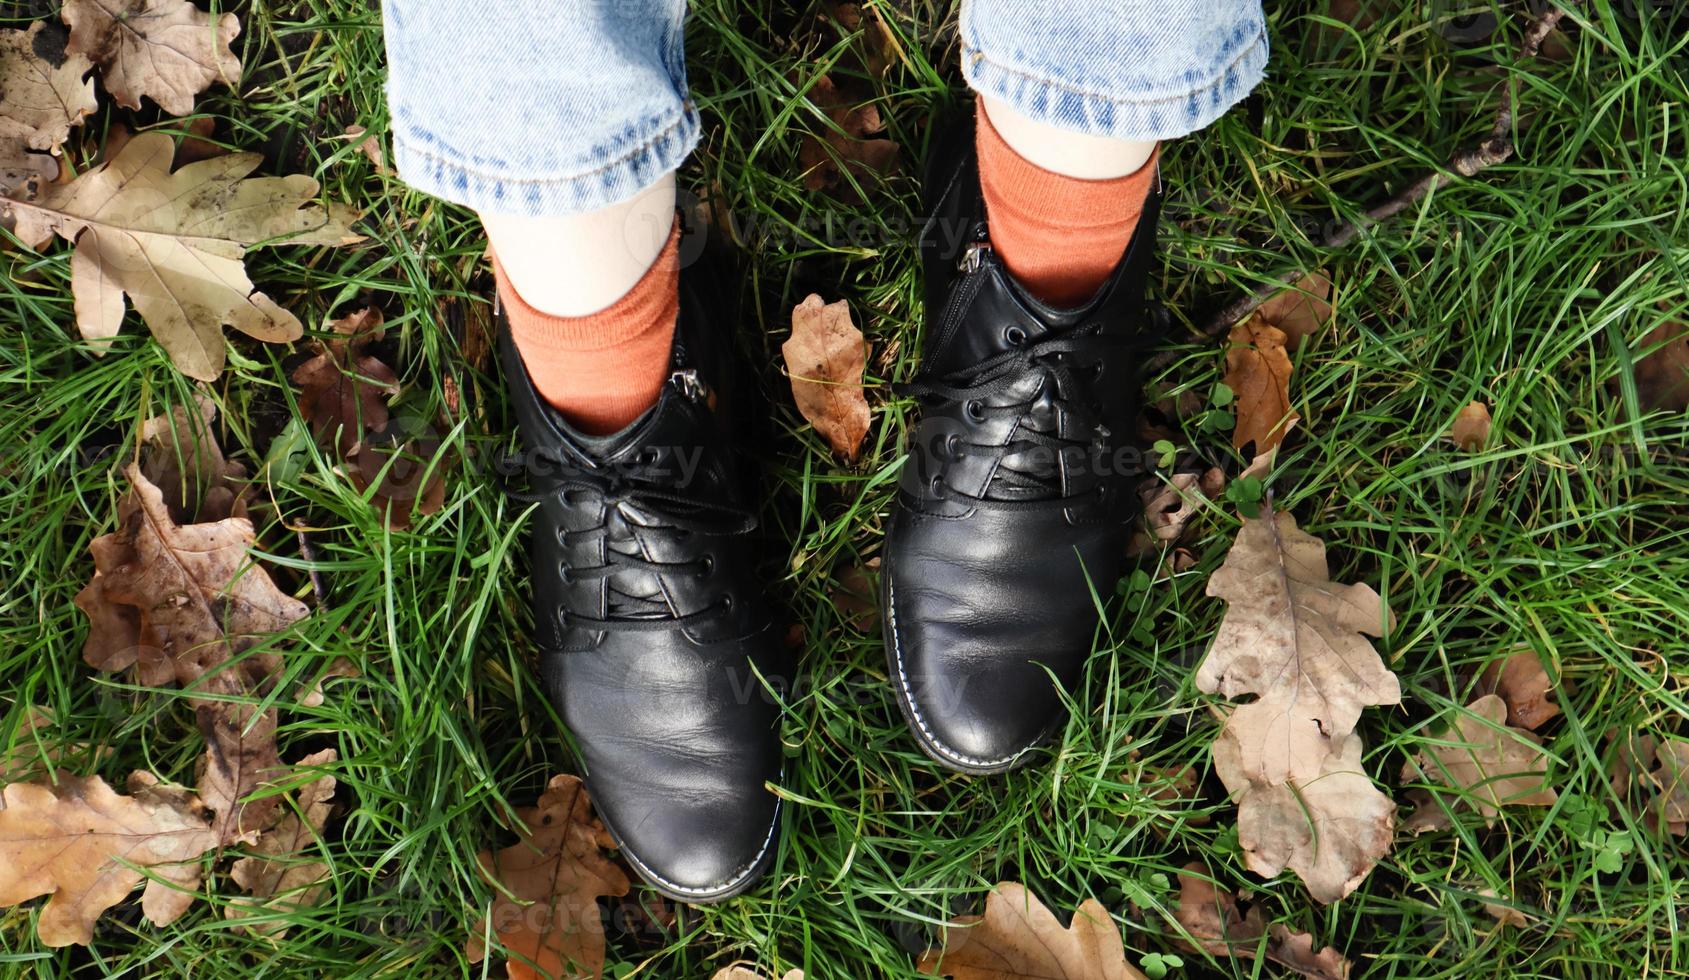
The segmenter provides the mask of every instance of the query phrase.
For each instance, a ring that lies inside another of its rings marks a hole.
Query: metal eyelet
[[[985,417],[982,404],[977,400],[969,400],[964,403],[963,409],[966,416],[970,419],[977,422],[984,421]]]
[[[731,613],[735,607],[736,601],[732,593],[727,593],[723,595],[721,602],[722,609],[724,613]]]
[[[560,584],[567,586],[573,584],[574,580],[571,570],[567,562],[559,562],[558,566],[559,580]]]
[[[960,435],[955,433],[949,434],[944,443],[944,448],[945,454],[949,459],[954,460],[961,458],[961,449],[962,441]]]
[[[1003,335],[1004,339],[1010,346],[1018,348],[1024,345],[1027,339],[1027,333],[1025,329],[1018,325],[1011,325],[1004,330]]]
[[[661,456],[660,451],[654,448],[647,448],[640,451],[636,457],[636,462],[640,465],[649,466],[653,466],[660,462]]]
[[[934,476],[929,483],[929,491],[932,496],[936,498],[941,498],[944,496],[945,484],[942,476]]]
[[[697,578],[706,578],[715,572],[715,560],[713,555],[704,555],[699,560],[699,568],[696,574]]]

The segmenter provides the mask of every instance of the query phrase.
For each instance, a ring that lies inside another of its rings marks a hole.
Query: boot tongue
[[[1059,494],[1061,490],[1060,470],[1055,453],[1046,451],[1030,450],[1005,454],[986,492],[986,496],[1006,500],[1039,499]],[[1059,429],[1059,420],[1051,389],[1056,381],[1049,379],[1031,407],[1021,418],[1012,439],[1021,439],[1032,433],[1056,435]]]

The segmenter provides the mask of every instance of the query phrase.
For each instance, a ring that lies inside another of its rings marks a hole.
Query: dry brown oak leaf
[[[14,704],[11,711],[19,716],[10,749],[0,748],[0,784],[30,779],[43,775],[51,776],[55,769],[67,767],[87,771],[111,754],[111,747],[103,744],[65,740],[54,729],[56,723],[52,711],[39,705]],[[0,721],[0,733],[10,728],[10,722]],[[5,736],[0,734],[0,742],[5,741]]]
[[[942,949],[927,950],[918,963],[918,972],[963,980],[1147,980],[1145,975],[1127,962],[1120,932],[1104,905],[1092,898],[1080,905],[1069,927],[1064,928],[1053,914],[1021,884],[1002,881],[988,894],[984,916],[963,916],[952,921],[943,931]]]
[[[1247,914],[1240,912],[1236,896],[1228,891],[1220,891],[1206,877],[1206,868],[1194,861],[1179,874],[1180,894],[1174,909],[1174,917],[1190,934],[1195,942],[1179,940],[1183,948],[1205,951],[1217,957],[1254,958],[1262,947],[1261,938],[1266,935],[1265,956],[1298,974],[1318,980],[1348,980],[1353,965],[1332,946],[1314,950],[1312,935],[1293,931],[1281,924],[1265,925],[1258,907],[1251,907]]]
[[[848,461],[855,461],[869,426],[870,412],[863,390],[862,378],[869,348],[860,330],[852,322],[847,301],[825,304],[819,295],[811,294],[792,310],[792,335],[782,344],[782,353],[798,410],[828,442],[833,450]]]
[[[233,899],[224,911],[228,919],[246,918],[258,909],[290,911],[316,904],[325,891],[330,869],[326,863],[311,855],[334,809],[335,777],[326,773],[300,787],[296,794],[296,809],[288,812],[275,826],[261,834],[251,849],[253,855],[236,860],[231,870],[231,878],[251,899]],[[334,749],[326,749],[300,760],[299,768],[312,769],[332,765],[338,757]],[[278,939],[286,934],[287,924],[281,921],[252,922],[251,929]]]
[[[1609,774],[1615,797],[1627,803],[1632,799],[1632,784],[1640,788],[1644,809],[1641,816],[1651,830],[1663,826],[1671,833],[1681,836],[1689,831],[1689,743],[1674,739],[1658,740],[1652,735],[1632,733],[1616,746],[1614,760]],[[1610,746],[1621,739],[1617,731],[1609,731],[1606,737]]]
[[[1648,351],[1635,365],[1634,370],[1639,399],[1643,409],[1679,412],[1689,409],[1689,325],[1667,322],[1653,329],[1641,342],[1638,349]]]
[[[808,98],[826,114],[833,126],[825,128],[822,139],[806,134],[799,148],[799,165],[803,172],[803,185],[809,191],[827,191],[848,200],[858,196],[849,181],[850,176],[862,182],[872,173],[885,174],[897,169],[901,149],[895,141],[877,137],[886,130],[879,111],[873,104],[859,105],[824,74],[808,90]]]
[[[108,909],[122,901],[149,874],[140,905],[147,919],[160,926],[176,920],[191,904],[201,876],[201,856],[220,844],[201,803],[185,788],[161,786],[147,773],[137,772],[130,777],[130,796],[118,794],[97,777],[61,777],[54,786],[15,782],[0,792],[0,906],[11,906],[42,895],[51,895],[38,919],[38,935],[44,944],[55,947],[91,943],[95,922]]]
[[[281,801],[274,794],[249,803],[248,796],[286,773],[275,747],[275,713],[235,699],[260,693],[281,668],[277,653],[251,650],[256,644],[307,616],[305,605],[281,591],[247,553],[255,538],[250,520],[239,518],[182,526],[171,518],[159,489],[132,463],[124,469],[133,489],[119,504],[119,529],[92,542],[96,573],[74,601],[92,620],[83,658],[97,670],[116,671],[133,667],[138,680],[155,687],[172,681],[196,695],[196,715],[208,742],[199,783],[201,798],[217,813],[216,830],[226,842],[267,826]]]
[[[301,388],[300,409],[318,441],[327,445],[331,438],[343,457],[350,458],[360,450],[365,432],[384,428],[390,419],[386,399],[398,392],[399,380],[392,368],[365,351],[367,345],[382,339],[384,318],[379,308],[368,307],[328,323],[338,337],[315,344],[318,354],[294,370],[290,379]]]
[[[1363,708],[1400,702],[1399,681],[1363,634],[1381,635],[1388,615],[1378,594],[1365,584],[1340,585],[1331,581],[1323,542],[1299,529],[1290,513],[1265,511],[1259,519],[1245,519],[1231,551],[1207,584],[1207,595],[1227,600],[1228,608],[1211,648],[1195,675],[1198,689],[1232,698],[1253,694],[1257,699],[1233,710],[1221,739],[1232,741],[1242,773],[1253,782],[1275,784],[1292,778],[1307,781],[1317,776],[1336,745],[1352,732]]]
[[[299,320],[252,286],[242,261],[248,247],[275,239],[306,245],[346,245],[362,240],[348,229],[354,214],[343,206],[310,204],[318,191],[317,181],[305,176],[246,178],[263,160],[259,154],[235,153],[199,161],[170,172],[175,143],[169,135],[155,132],[135,136],[111,159],[68,183],[49,185],[28,202],[0,197],[0,217],[12,220],[15,234],[29,247],[40,249],[56,234],[73,243],[72,286],[79,332],[98,347],[118,333],[128,297],[180,371],[199,380],[215,380],[225,364],[224,323],[263,342],[287,342],[301,336]]]
[[[1255,455],[1265,454],[1280,443],[1298,416],[1290,407],[1289,382],[1294,367],[1286,349],[1287,338],[1285,332],[1270,324],[1257,312],[1233,328],[1227,353],[1224,383],[1235,393],[1236,417],[1233,439],[1234,447],[1241,450],[1253,442]]]
[[[1322,269],[1302,277],[1295,285],[1276,294],[1261,305],[1258,312],[1265,321],[1284,332],[1289,347],[1295,349],[1326,326],[1331,320],[1334,311],[1330,299],[1333,284]]]
[[[1554,686],[1540,657],[1535,651],[1527,648],[1516,651],[1486,667],[1480,676],[1477,690],[1479,694],[1497,694],[1507,704],[1507,724],[1533,731],[1561,713],[1555,697]]]
[[[1549,759],[1535,734],[1506,725],[1507,706],[1501,697],[1493,694],[1481,696],[1455,717],[1451,730],[1403,767],[1403,781],[1426,778],[1466,791],[1463,798],[1474,806],[1489,824],[1494,822],[1502,806],[1548,806],[1557,801],[1557,793],[1545,783]]]
[[[56,178],[58,173],[58,162],[46,153],[31,152],[22,140],[0,136],[0,196],[12,196],[26,201],[37,195],[42,187]],[[0,222],[0,227],[10,228],[10,221]]]
[[[170,115],[183,116],[193,112],[196,95],[218,80],[231,87],[241,80],[241,63],[229,46],[242,29],[235,13],[224,13],[214,18],[187,0],[65,0],[60,16],[71,31],[67,51],[88,56],[102,67],[103,84],[119,105],[140,110],[142,96],[149,97]]]
[[[141,426],[141,473],[160,489],[169,515],[179,524],[210,522],[232,517],[247,517],[247,488],[245,467],[224,458],[212,427],[217,411],[214,401],[195,392],[193,406],[176,404],[166,414],[149,419]]]
[[[625,896],[632,885],[625,872],[602,852],[615,846],[606,829],[592,816],[590,799],[580,778],[565,774],[553,777],[535,807],[518,809],[520,841],[493,854],[484,850],[477,856],[484,875],[496,883],[490,916],[491,929],[512,955],[507,967],[511,980],[532,980],[601,975],[605,957],[604,923],[599,913],[598,898]],[[480,938],[488,926],[485,921],[477,925],[466,949],[471,962],[479,962],[486,954]]]
[[[0,30],[0,142],[16,140],[31,150],[54,151],[68,139],[71,127],[78,125],[97,108],[93,81],[85,78],[92,66],[88,58],[69,52],[58,64],[43,55],[45,22],[37,22],[26,30]]]
[[[217,410],[208,398],[195,394],[196,408],[174,405],[169,413],[147,420],[141,427],[140,473],[158,489],[167,514],[177,525],[246,516],[244,468],[224,459],[210,426]],[[150,687],[162,687],[177,682],[177,666],[158,645],[141,642],[138,610],[130,605],[105,601],[100,595],[104,583],[98,576],[76,601],[92,622],[84,648],[84,661],[101,670],[116,672],[134,667],[134,682]],[[120,524],[127,512],[120,509]]]
[[[1459,411],[1450,429],[1449,436],[1461,449],[1469,452],[1481,450],[1488,441],[1492,426],[1492,419],[1487,405],[1480,401],[1473,401]]]
[[[1657,767],[1646,775],[1655,792],[1655,805],[1650,811],[1672,834],[1683,835],[1689,827],[1689,743],[1676,740],[1669,740],[1659,744],[1655,751]]]
[[[1359,735],[1349,734],[1322,761],[1319,772],[1307,780],[1293,780],[1287,784],[1264,784],[1248,779],[1233,744],[1222,738],[1213,747],[1215,773],[1237,801],[1239,840],[1249,870],[1270,879],[1288,867],[1298,875],[1316,900],[1329,905],[1351,893],[1390,848],[1397,806],[1377,788],[1361,767],[1362,743]]]

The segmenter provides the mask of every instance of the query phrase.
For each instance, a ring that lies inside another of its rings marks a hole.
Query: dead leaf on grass
[[[74,601],[92,620],[83,658],[96,669],[111,672],[134,669],[136,681],[151,686],[177,685],[193,693],[198,724],[208,743],[201,765],[200,796],[217,814],[216,831],[225,841],[265,827],[280,801],[273,796],[254,801],[247,798],[286,773],[275,747],[275,712],[239,699],[262,695],[281,668],[279,654],[254,647],[308,615],[304,604],[280,591],[248,552],[255,541],[251,522],[240,518],[180,526],[168,512],[162,493],[133,463],[124,469],[132,487],[119,504],[119,529],[91,543],[96,572]]]
[[[1332,283],[1323,270],[1318,270],[1303,277],[1293,286],[1271,297],[1260,306],[1258,312],[1267,323],[1280,329],[1284,333],[1288,348],[1296,349],[1329,324],[1333,315],[1333,307],[1330,301]]]
[[[1661,410],[1679,412],[1689,409],[1689,325],[1668,322],[1661,324],[1644,337],[1637,349],[1649,352],[1637,361],[1634,368],[1639,400],[1644,410]]]
[[[300,698],[299,704],[306,707],[318,707],[325,703],[324,685],[330,680],[338,678],[356,678],[362,676],[360,668],[347,657],[335,657],[315,682]]]
[[[735,964],[717,971],[709,980],[771,980],[763,974],[753,969]],[[782,975],[781,980],[804,980],[804,973],[800,970],[794,969]]]
[[[1188,522],[1198,511],[1205,496],[1199,488],[1199,475],[1192,473],[1175,473],[1166,482],[1156,481],[1154,485],[1141,492],[1143,499],[1143,522],[1148,533],[1154,541],[1165,543],[1177,541],[1181,537]]]
[[[1196,942],[1179,941],[1183,947],[1205,951],[1218,957],[1234,956],[1253,959],[1265,927],[1258,912],[1253,909],[1246,915],[1240,911],[1235,895],[1228,891],[1221,891],[1205,876],[1208,872],[1200,862],[1190,862],[1178,876],[1180,893],[1173,910],[1175,920],[1189,932]]]
[[[1449,436],[1461,449],[1470,452],[1481,450],[1487,443],[1491,433],[1492,421],[1488,406],[1480,401],[1473,401],[1459,411],[1450,429]]]
[[[1500,696],[1492,694],[1480,697],[1454,716],[1452,729],[1436,743],[1432,744],[1403,766],[1402,780],[1429,779],[1466,791],[1462,798],[1476,808],[1488,823],[1493,823],[1502,806],[1549,806],[1558,800],[1556,792],[1546,782],[1548,759],[1538,738],[1529,732],[1506,725],[1507,706]]]
[[[167,413],[148,420],[141,426],[141,473],[159,489],[167,512],[178,524],[205,523],[232,517],[246,518],[248,488],[244,466],[224,458],[212,427],[217,413],[216,403],[206,396],[195,392],[193,407],[177,404]]]
[[[1200,862],[1192,862],[1179,874],[1180,894],[1174,909],[1174,917],[1198,942],[1178,941],[1180,948],[1205,951],[1217,957],[1252,959],[1263,949],[1267,958],[1315,980],[1347,980],[1353,965],[1332,946],[1315,950],[1311,934],[1291,930],[1281,923],[1265,924],[1258,906],[1251,906],[1247,912],[1240,912],[1238,895],[1217,889],[1205,876],[1208,872]]]
[[[0,137],[0,197],[8,196],[26,201],[34,198],[43,186],[55,179],[58,173],[58,163],[49,154],[30,151],[22,140]],[[10,222],[0,226],[10,229]]]
[[[810,86],[807,98],[831,120],[832,126],[817,126],[823,132],[821,138],[805,133],[799,149],[799,163],[805,188],[814,192],[824,191],[847,200],[857,197],[848,177],[863,182],[872,175],[891,174],[899,165],[900,147],[896,142],[879,136],[885,129],[878,107],[843,92],[829,76],[823,75]]]
[[[1554,686],[1538,653],[1530,648],[1518,650],[1487,666],[1479,677],[1477,694],[1497,694],[1507,705],[1507,724],[1533,731],[1561,713],[1554,696]]]
[[[195,96],[217,81],[233,87],[241,78],[241,63],[229,46],[241,29],[237,15],[226,12],[214,18],[187,0],[65,0],[60,16],[71,31],[67,50],[90,58],[101,66],[104,85],[118,104],[131,109],[141,109],[141,97],[149,97],[170,115],[183,116],[193,112]]]
[[[1333,947],[1314,948],[1313,938],[1309,933],[1293,931],[1283,924],[1275,923],[1269,927],[1269,958],[1298,974],[1311,980],[1348,980],[1353,965]]]
[[[270,652],[247,653],[268,635],[281,631],[308,614],[304,604],[280,591],[248,554],[255,540],[251,523],[240,517],[202,524],[178,525],[168,512],[162,492],[132,464],[124,469],[133,489],[119,503],[119,529],[91,543],[96,569],[93,579],[74,600],[93,620],[83,658],[98,671],[115,672],[142,665],[137,681],[153,687],[173,682],[186,687],[240,655],[262,676],[272,676],[280,669],[280,659]],[[119,628],[107,614],[111,606],[128,612]]]
[[[1617,742],[1610,778],[1615,798],[1626,803],[1633,799],[1632,788],[1640,790],[1643,822],[1651,829],[1663,827],[1672,834],[1682,836],[1689,832],[1689,743],[1673,739],[1660,740],[1651,735],[1635,734],[1622,738],[1617,731],[1609,731],[1606,737],[1610,746]]]
[[[879,608],[877,583],[881,560],[877,555],[863,565],[847,564],[835,570],[836,585],[832,591],[832,601],[841,618],[859,632],[866,634],[875,633],[879,624]]]
[[[942,948],[929,950],[919,960],[918,972],[961,980],[1147,980],[1143,973],[1128,963],[1119,930],[1104,905],[1092,898],[1082,903],[1065,929],[1053,913],[1020,884],[1002,881],[988,894],[984,916],[963,916],[952,921],[943,931]]]
[[[1525,928],[1529,926],[1530,919],[1526,914],[1517,908],[1496,902],[1486,901],[1481,904],[1485,912],[1497,920],[1500,925],[1504,927],[1510,926],[1520,928]],[[1479,895],[1485,898],[1495,898],[1499,897],[1493,889],[1486,888],[1479,890]]]
[[[41,942],[52,947],[91,943],[95,923],[104,912],[123,900],[149,874],[141,901],[142,912],[153,924],[168,925],[187,910],[201,881],[201,857],[220,843],[201,802],[183,788],[162,785],[147,773],[137,772],[130,777],[130,796],[119,795],[98,777],[60,777],[55,786],[16,782],[0,790],[0,906],[11,906],[43,895],[50,896],[36,923]]]
[[[225,364],[225,324],[264,342],[288,342],[301,335],[300,321],[252,286],[242,263],[247,248],[281,237],[291,244],[340,246],[362,240],[348,229],[354,214],[342,205],[316,206],[317,181],[302,175],[248,178],[263,160],[255,153],[226,154],[170,170],[175,148],[170,135],[153,131],[132,138],[114,157],[66,184],[50,184],[29,201],[0,198],[0,218],[10,218],[16,235],[31,248],[41,249],[55,234],[75,244],[71,266],[78,330],[99,348],[119,332],[128,297],[180,371],[201,381],[215,380]]]
[[[601,975],[605,957],[604,925],[599,914],[598,898],[626,895],[632,885],[625,873],[602,853],[615,843],[593,815],[585,787],[575,775],[554,776],[536,807],[518,810],[520,841],[493,854],[484,850],[477,856],[484,874],[499,886],[494,892],[490,917],[491,929],[514,955],[508,963],[509,975],[515,980]],[[488,926],[478,923],[466,947],[470,962],[480,962],[487,953],[479,938]]]
[[[324,773],[298,789],[295,795],[296,808],[288,811],[275,826],[261,834],[251,849],[252,854],[235,861],[229,876],[250,898],[232,900],[225,910],[226,919],[249,918],[255,910],[289,911],[316,905],[325,891],[330,867],[312,854],[334,809],[335,777]],[[326,749],[299,760],[298,768],[315,769],[332,765],[338,757],[335,749]],[[249,928],[278,940],[286,934],[287,924],[279,921],[252,922]]]
[[[22,715],[10,750],[0,750],[0,785],[46,775],[61,767],[86,770],[111,754],[113,748],[109,745],[67,741],[53,736],[51,730],[56,724],[53,712],[37,704],[18,707]]]
[[[373,166],[378,174],[384,175],[388,173],[383,149],[379,137],[375,134],[368,133],[364,126],[350,125],[343,130],[347,138],[358,141],[357,148]]]
[[[883,77],[891,65],[902,56],[902,51],[895,35],[884,20],[878,5],[873,3],[838,2],[823,0],[821,16],[830,16],[846,31],[862,33],[849,51],[850,59],[867,74],[875,78]],[[822,43],[827,44],[831,39],[823,37]]]
[[[1323,903],[1337,902],[1355,889],[1390,847],[1395,821],[1395,803],[1376,788],[1361,766],[1362,740],[1352,733],[1336,745],[1333,752],[1321,760],[1319,771],[1309,779],[1273,784],[1251,781],[1238,755],[1235,742],[1220,738],[1213,747],[1214,771],[1237,800],[1239,839],[1249,869],[1270,879],[1289,867],[1303,880],[1311,896]]]
[[[300,387],[299,408],[319,443],[333,445],[347,458],[359,452],[366,432],[384,428],[390,419],[386,400],[399,392],[399,380],[393,369],[366,351],[367,346],[384,337],[384,316],[378,308],[368,307],[329,322],[328,326],[339,336],[329,340],[312,342],[318,354],[292,371],[291,380]]]
[[[0,147],[14,140],[31,150],[56,152],[69,137],[70,130],[97,109],[94,85],[86,76],[93,64],[80,54],[68,53],[57,63],[44,56],[46,21],[38,21],[25,30],[0,30],[0,91],[3,95],[3,109],[0,113]],[[10,166],[16,167],[15,150],[0,153],[0,161],[11,161]],[[44,165],[39,161],[24,161],[33,172]],[[45,180],[54,179],[57,164]],[[0,179],[0,191],[6,190],[6,182]]]
[[[1231,739],[1240,770],[1254,783],[1281,783],[1290,778],[1307,781],[1318,776],[1335,746],[1352,732],[1363,708],[1400,702],[1399,682],[1364,635],[1380,636],[1391,618],[1376,591],[1364,584],[1339,585],[1331,580],[1323,542],[1299,529],[1290,513],[1266,511],[1259,519],[1246,519],[1224,563],[1210,578],[1206,594],[1228,601],[1227,613],[1195,678],[1199,690],[1232,698],[1254,695],[1256,700],[1233,710],[1221,740]]]
[[[1279,445],[1298,415],[1292,410],[1289,397],[1289,384],[1293,366],[1286,349],[1287,335],[1256,313],[1234,327],[1230,335],[1224,382],[1235,394],[1236,416],[1232,445],[1240,450],[1253,443],[1256,455],[1265,454]]]
[[[868,346],[862,334],[852,322],[848,303],[842,300],[828,304],[813,293],[792,310],[792,334],[782,345],[782,353],[798,410],[828,442],[834,451],[854,463],[870,425],[870,412],[864,393],[862,377],[866,365]]]

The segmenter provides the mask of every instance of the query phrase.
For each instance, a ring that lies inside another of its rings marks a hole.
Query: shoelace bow
[[[1055,463],[1064,449],[1090,449],[1095,438],[1071,439],[1033,426],[1032,410],[1047,400],[1052,408],[1060,409],[1095,436],[1106,436],[1093,405],[1076,403],[1080,374],[1065,355],[1098,352],[1107,347],[1122,346],[1123,341],[1099,335],[1094,327],[1083,327],[1019,346],[937,379],[919,380],[894,386],[895,393],[933,400],[941,405],[962,404],[964,417],[976,422],[995,417],[1017,417],[1014,438],[1004,445],[979,444],[952,435],[944,449],[952,459],[972,455],[990,458],[994,475],[984,494],[998,488],[1014,493],[1030,491],[1040,496],[1016,499],[969,494],[945,484],[943,462],[933,481],[933,491],[942,498],[958,500],[986,509],[1027,510],[1070,506],[1084,495],[1061,495],[1059,466]],[[1038,371],[1043,381],[1027,400],[1003,405],[987,404],[988,400],[1018,384],[1027,371]],[[995,464],[1013,454],[1029,451],[1042,446],[1051,450],[1051,464],[1027,471]]]
[[[567,548],[605,539],[610,534],[610,520],[623,503],[634,506],[655,523],[639,523],[641,531],[669,532],[682,537],[697,534],[729,536],[754,531],[758,521],[752,511],[663,489],[654,479],[669,475],[652,464],[638,464],[631,467],[599,472],[577,471],[535,491],[506,488],[512,498],[532,503],[556,497],[569,507],[579,503],[572,495],[578,494],[601,501],[604,515],[598,525],[573,531],[558,530],[558,543]],[[675,616],[661,595],[643,596],[623,592],[610,583],[620,615],[593,617],[563,609],[565,625],[592,630],[629,631],[663,631],[686,627],[731,609],[731,594],[703,609]],[[657,562],[606,547],[602,564],[563,567],[564,579],[608,579],[623,570],[641,570],[661,577],[679,574],[704,575],[714,567],[710,556],[678,562]]]

